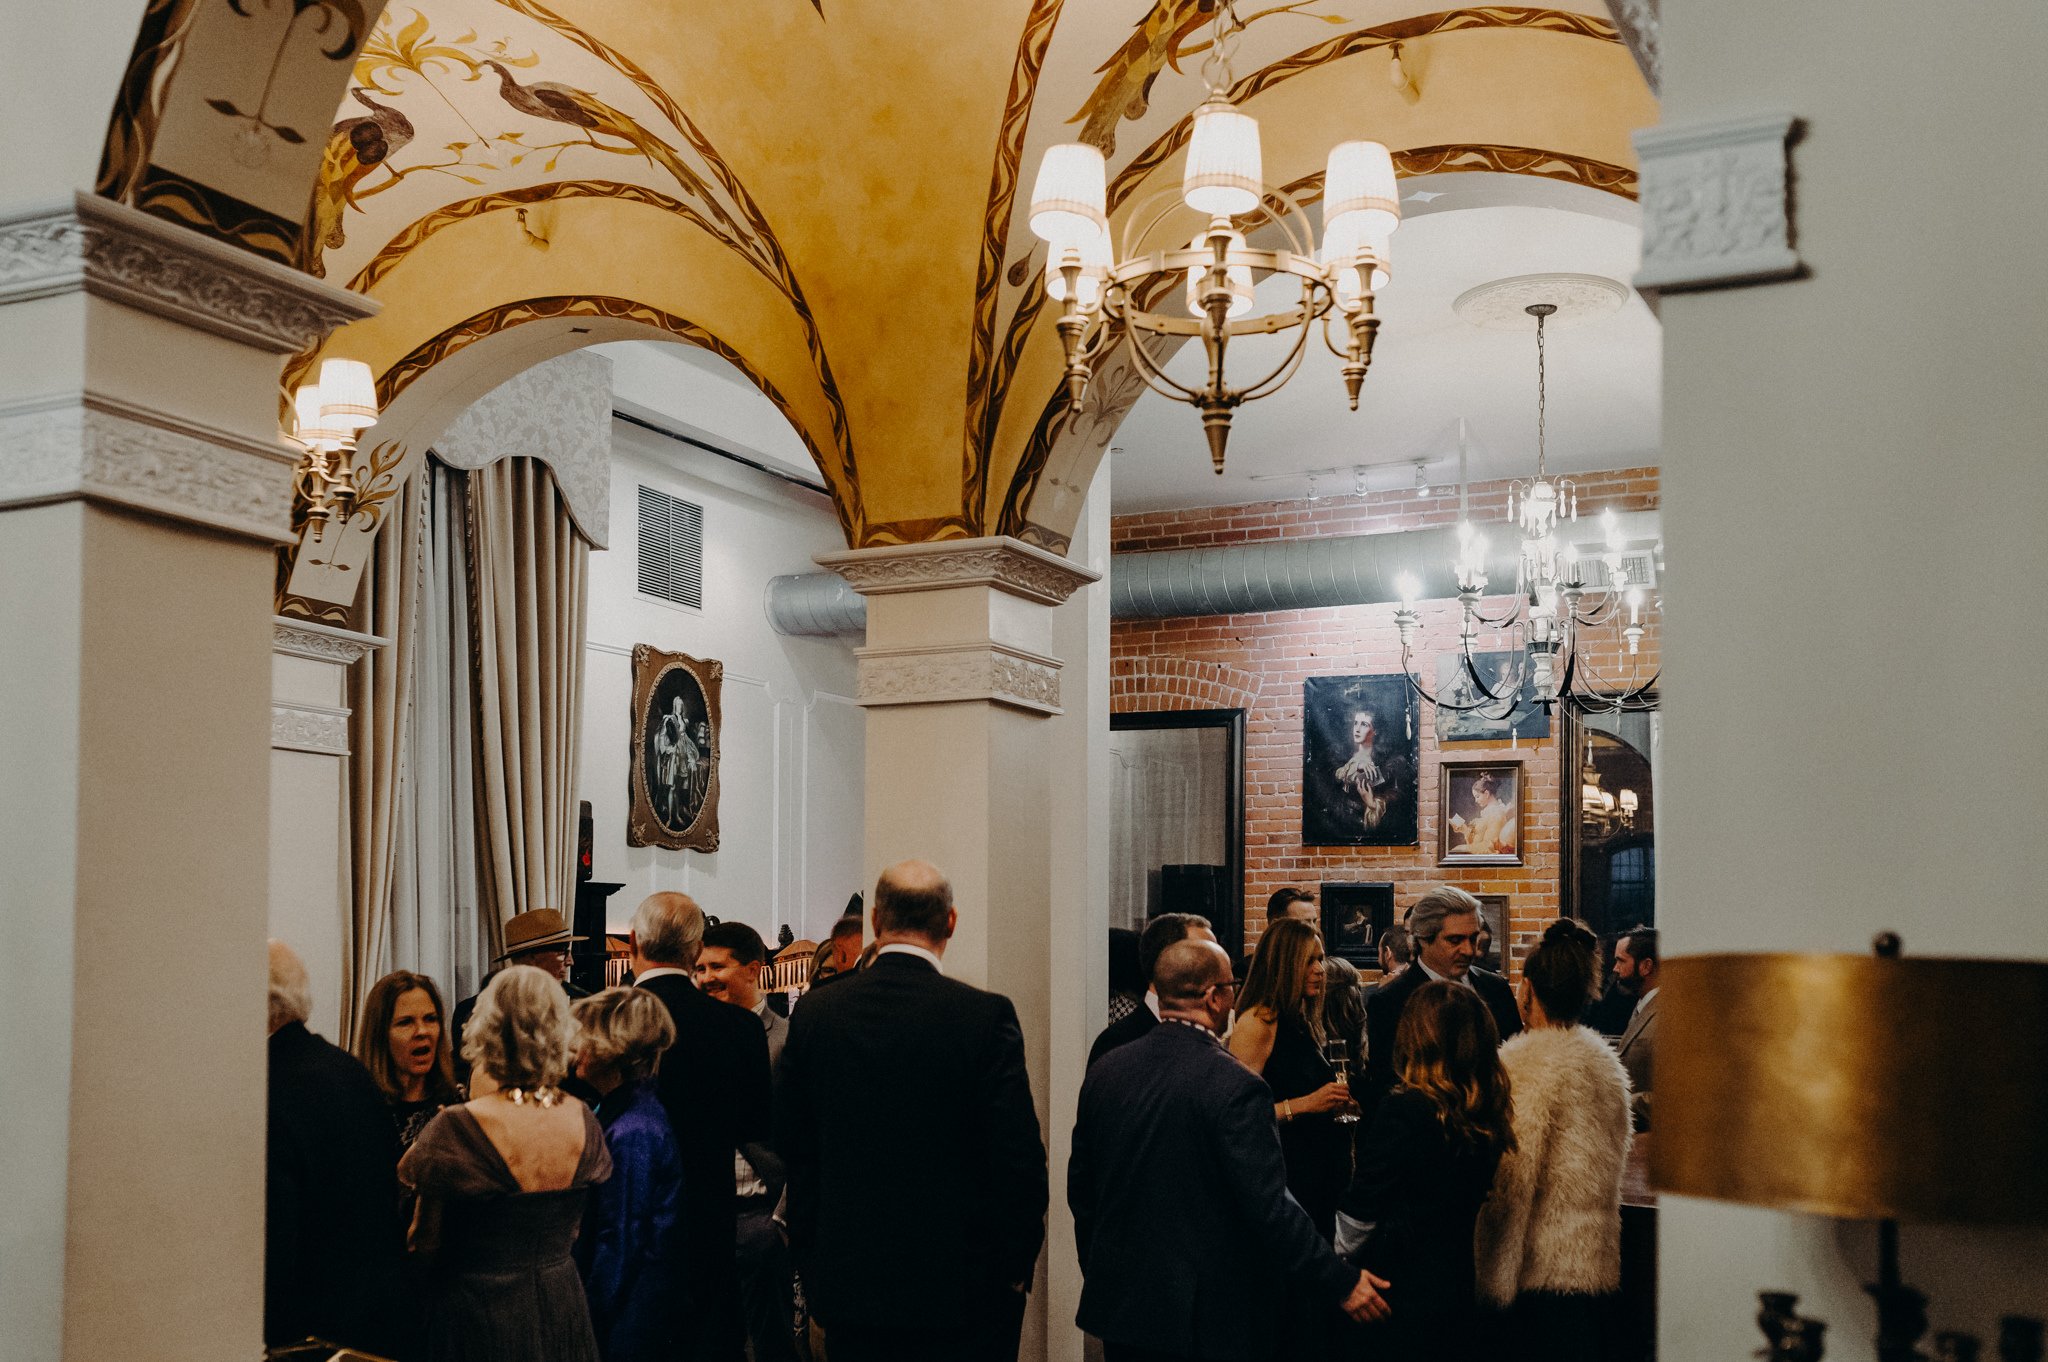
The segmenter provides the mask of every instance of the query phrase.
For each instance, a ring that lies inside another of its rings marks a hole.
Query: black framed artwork
[[[1511,739],[1531,741],[1546,739],[1550,733],[1550,715],[1537,703],[1533,674],[1528,672],[1523,653],[1507,651],[1474,651],[1469,667],[1462,651],[1440,653],[1437,664],[1438,702],[1434,710],[1438,742],[1508,743]],[[1485,702],[1485,693],[1502,693],[1502,680],[1519,668],[1524,672],[1521,689],[1513,709],[1501,715],[1499,705]],[[1480,710],[1461,710],[1454,706],[1481,704]],[[1474,672],[1486,687],[1483,693],[1474,679]]]
[[[1303,841],[1305,845],[1400,846],[1417,844],[1417,785],[1420,745],[1416,700],[1405,676],[1395,675],[1309,677],[1304,684],[1303,733]]]
[[[1509,896],[1501,893],[1475,894],[1481,904],[1481,916],[1489,937],[1488,951],[1474,960],[1476,966],[1494,973],[1505,975],[1507,958],[1510,953],[1510,943],[1507,930]]]
[[[628,846],[715,851],[719,844],[718,817],[722,663],[638,644],[633,651],[633,721],[629,777]]]
[[[1377,970],[1380,941],[1394,924],[1394,885],[1390,882],[1324,882],[1320,887],[1319,895],[1325,951],[1328,955],[1344,959],[1363,970]]]

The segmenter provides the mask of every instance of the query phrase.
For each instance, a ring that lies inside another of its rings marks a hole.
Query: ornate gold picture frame
[[[633,670],[628,845],[680,850],[715,851],[719,843],[718,818],[722,664],[640,644],[633,649]]]

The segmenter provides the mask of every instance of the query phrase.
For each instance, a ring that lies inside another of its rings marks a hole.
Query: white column
[[[866,859],[870,878],[884,866],[911,857],[928,859],[944,869],[954,886],[961,922],[947,953],[948,974],[1010,996],[1018,1009],[1038,1111],[1051,1147],[1063,1144],[1087,1039],[1075,1040],[1097,1013],[1074,1008],[1070,973],[1090,913],[1106,916],[1100,905],[1075,893],[1079,879],[1061,860],[1089,854],[1070,840],[1093,789],[1086,768],[1088,741],[1064,717],[1071,702],[1076,722],[1099,712],[1107,742],[1107,592],[1097,571],[1015,540],[991,538],[862,550],[819,557],[820,564],[843,574],[869,601],[867,645],[860,650],[859,702],[866,708]],[[1023,1352],[1025,1358],[1076,1355],[1070,1316],[1048,1319],[1048,1274],[1042,1265],[1027,1314]],[[1071,696],[1056,647],[1084,649],[1080,690]],[[1055,1252],[1071,1255],[1071,1234],[1054,1215]],[[1071,1272],[1060,1272],[1063,1307],[1071,1291]]]
[[[1883,0],[1843,9],[1760,0],[1664,0],[1664,125],[1645,153],[1645,236],[1666,277],[1708,281],[1752,273],[1760,244],[1789,239],[1805,272],[1783,283],[1664,296],[1667,749],[1657,799],[1666,952],[1865,951],[1878,930],[1899,931],[1910,954],[2048,958],[2039,828],[2048,823],[2048,725],[2039,708],[2048,644],[2039,625],[2048,558],[2047,426],[2048,256],[2040,248],[2048,181],[2017,140],[2048,113],[2036,67],[2048,40],[2048,6],[1964,7],[1995,24],[1963,24],[1930,42],[1923,4]],[[1669,1198],[1662,1209],[1662,1356],[1672,1362],[1741,1357],[1757,1347],[1756,1290],[1798,1291],[1801,1311],[1827,1320],[1829,1356],[1872,1356],[1875,1227],[1814,1217]],[[1930,1294],[1932,1327],[1977,1333],[1991,1356],[2000,1313],[2048,1314],[2048,1231],[1908,1225],[1901,1236],[1905,1276]],[[1787,190],[1786,151],[1762,115],[1797,117]],[[1999,1158],[1998,1150],[1962,1146],[1947,1158]]]
[[[0,1065],[15,1099],[0,1103],[0,1353],[27,1362],[118,1357],[181,1362],[256,1355],[261,1325],[271,618],[276,546],[288,539],[293,456],[277,432],[280,359],[373,307],[365,300],[123,207],[81,194],[74,203],[0,217],[0,845]]]
[[[347,759],[350,752],[346,669],[386,639],[282,616],[273,621],[270,818],[269,935],[291,943],[307,963],[313,994],[312,1030],[347,1047],[341,1027],[342,983],[347,963],[350,913]]]

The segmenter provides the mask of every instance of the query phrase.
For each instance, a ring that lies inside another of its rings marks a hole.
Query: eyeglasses
[[[1210,987],[1211,990],[1233,991],[1238,987],[1238,981],[1231,979],[1213,983]]]

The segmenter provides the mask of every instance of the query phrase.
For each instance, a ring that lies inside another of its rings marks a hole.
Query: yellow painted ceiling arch
[[[384,314],[336,335],[327,352],[363,355],[384,371],[430,349],[438,335],[527,299],[597,297],[635,301],[717,337],[782,404],[818,458],[855,545],[1027,530],[1060,545],[1072,514],[1031,499],[1049,455],[1045,416],[1060,362],[1039,289],[1043,257],[1020,209],[1044,146],[1082,137],[1103,147],[1125,202],[1177,180],[1186,116],[1200,99],[1209,30],[1199,0],[710,0],[392,0],[356,55],[352,80],[327,137],[299,263],[384,301]],[[1245,0],[1233,74],[1248,109],[1262,120],[1269,180],[1311,180],[1332,141],[1372,136],[1422,162],[1563,174],[1627,193],[1630,131],[1655,119],[1653,99],[1599,5],[1430,7],[1408,0]],[[1421,88],[1411,101],[1385,79],[1393,42]],[[1093,471],[1067,459],[1067,478]]]

